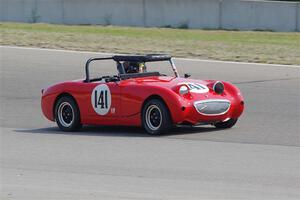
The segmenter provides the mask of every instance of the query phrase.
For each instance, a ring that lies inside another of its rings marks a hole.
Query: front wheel
[[[231,128],[235,125],[238,119],[230,118],[230,119],[224,122],[218,122],[214,124],[215,127],[220,129],[224,129]]]
[[[153,100],[148,101],[143,108],[142,115],[142,123],[143,127],[146,131],[148,133],[152,135],[158,135],[171,129],[172,123],[169,111],[166,105],[161,100],[155,99],[151,99]]]
[[[59,128],[63,131],[69,132],[71,131],[75,131],[81,128],[80,118],[80,114],[79,109],[74,99],[68,96],[64,96],[57,101],[55,108],[55,116],[56,122]]]

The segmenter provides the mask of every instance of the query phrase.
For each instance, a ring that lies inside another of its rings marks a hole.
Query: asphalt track
[[[84,74],[84,63],[87,58],[100,54],[5,47],[0,47],[1,59],[1,69],[0,73],[1,87],[0,99],[1,105],[1,161],[1,199],[152,199],[300,199],[300,137],[299,132],[300,110],[300,68],[296,66],[287,66],[244,64],[183,59],[175,60],[181,74],[185,71],[191,73],[193,78],[206,79],[219,79],[233,82],[240,88],[245,98],[246,110],[236,126],[229,130],[217,130],[211,127],[178,128],[171,133],[160,137],[148,137],[141,128],[119,127],[85,127],[81,132],[65,133],[59,131],[55,124],[48,121],[42,116],[40,109],[40,92],[42,88],[59,81],[82,78]],[[111,72],[110,66],[106,62],[101,66],[105,72]]]

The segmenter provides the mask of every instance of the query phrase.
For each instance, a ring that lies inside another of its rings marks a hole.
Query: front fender
[[[167,88],[157,86],[141,85],[143,86],[137,85],[126,85],[126,87],[122,87],[121,92],[122,115],[125,117],[128,116],[132,116],[141,113],[143,108],[144,103],[150,98],[155,96],[159,96],[163,100],[167,106],[170,112],[173,122],[176,123],[182,120],[181,109],[185,104],[185,100],[180,96],[172,90]]]
[[[188,105],[188,100],[182,97],[173,91],[168,89],[163,88],[157,91],[152,91],[148,98],[152,96],[160,96],[167,106],[170,112],[170,113],[173,123],[177,123],[175,124],[182,122],[184,119],[183,111]],[[142,111],[142,106],[141,109]]]
[[[244,98],[239,88],[232,84],[228,82],[224,82],[223,81],[226,92],[230,94],[232,98],[231,101],[232,105],[235,106],[235,109],[232,115],[233,115],[233,118],[238,118],[243,112],[245,108],[245,105]]]

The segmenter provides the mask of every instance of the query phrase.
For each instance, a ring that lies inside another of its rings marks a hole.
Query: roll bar
[[[85,65],[85,67],[86,77],[85,82],[90,82],[90,81],[89,66],[92,61],[106,60],[110,60],[114,58],[112,57],[108,57],[104,58],[92,58],[88,59]]]

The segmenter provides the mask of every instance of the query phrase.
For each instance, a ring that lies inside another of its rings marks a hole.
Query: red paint
[[[72,95],[79,106],[82,124],[107,125],[118,125],[141,126],[141,113],[143,104],[147,98],[154,95],[160,97],[166,104],[170,111],[172,119],[174,124],[178,124],[184,122],[188,122],[194,124],[203,122],[218,121],[222,121],[228,118],[238,118],[242,113],[244,109],[243,98],[240,93],[239,89],[230,83],[224,82],[225,89],[224,93],[220,95],[215,93],[212,88],[215,81],[211,80],[198,80],[162,76],[158,77],[150,77],[136,78],[107,83],[97,82],[86,83],[82,80],[70,81],[59,83],[43,90],[41,105],[44,115],[50,120],[54,121],[54,110],[55,102],[58,96],[64,94]],[[92,107],[91,98],[93,89],[100,84],[107,84],[111,91],[112,99],[111,108],[115,108],[115,112],[109,111],[107,115],[102,116],[97,114]],[[228,112],[222,115],[214,116],[205,116],[198,113],[194,107],[193,102],[206,99],[226,99],[231,102],[231,106]],[[209,92],[200,94],[191,92],[183,96],[180,95],[178,91],[181,85],[186,82],[199,83],[205,85],[209,88]],[[181,107],[185,107],[184,111]]]

